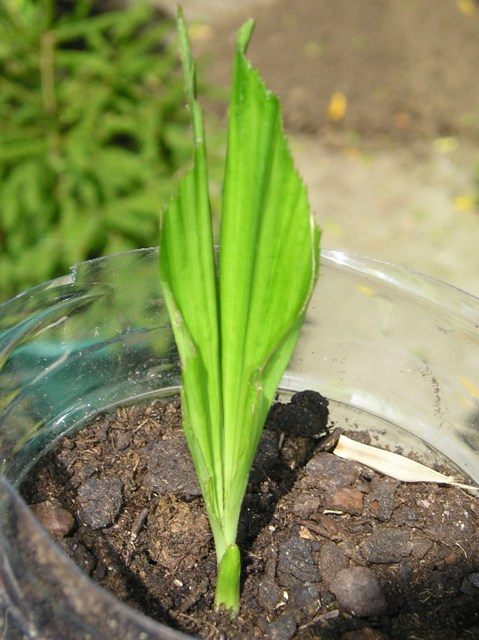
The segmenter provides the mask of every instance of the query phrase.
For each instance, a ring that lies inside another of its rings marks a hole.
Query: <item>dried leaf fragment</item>
[[[456,486],[475,493],[479,493],[479,487],[460,483],[453,479],[422,464],[395,453],[357,442],[341,434],[333,453],[339,457],[363,464],[382,474],[404,482],[431,482]]]

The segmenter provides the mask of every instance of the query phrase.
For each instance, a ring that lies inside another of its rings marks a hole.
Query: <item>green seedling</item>
[[[236,541],[238,521],[251,467],[268,411],[295,346],[318,274],[320,234],[309,208],[306,190],[294,167],[282,128],[279,99],[266,89],[258,73],[244,56],[254,24],[248,21],[239,32],[235,53],[229,115],[227,153],[224,172],[219,251],[215,250],[208,190],[207,159],[201,110],[196,97],[194,65],[184,19],[179,11],[178,26],[184,65],[186,94],[191,114],[194,139],[194,163],[192,169],[180,182],[178,195],[162,214],[160,228],[160,280],[182,363],[182,399],[184,432],[195,465],[215,543],[218,566],[215,604],[237,615],[240,604],[240,553]]]

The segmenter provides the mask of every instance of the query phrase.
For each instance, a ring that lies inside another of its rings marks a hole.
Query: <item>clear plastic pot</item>
[[[186,638],[182,634],[155,623],[121,603],[85,577],[41,530],[16,490],[33,464],[64,434],[80,427],[99,413],[117,405],[177,393],[180,379],[179,364],[158,285],[156,249],[146,249],[75,265],[71,274],[33,289],[0,306],[0,544],[0,638],[19,639],[137,640]],[[331,416],[338,424],[371,429],[377,437],[409,450],[414,449],[432,457],[441,454],[478,483],[479,477],[479,300],[443,283],[391,265],[334,252],[323,252],[320,278],[299,343],[281,387],[286,393],[307,388],[319,390],[330,399]]]

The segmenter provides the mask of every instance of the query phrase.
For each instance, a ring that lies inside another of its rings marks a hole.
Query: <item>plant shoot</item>
[[[243,26],[237,38],[230,102],[227,148],[223,186],[219,252],[215,248],[208,191],[207,159],[202,114],[196,95],[194,65],[184,19],[179,11],[178,27],[184,66],[186,96],[191,114],[194,140],[194,161],[192,169],[180,182],[178,194],[160,216],[160,280],[182,364],[182,400],[184,433],[195,465],[215,543],[218,566],[215,607],[225,607],[234,616],[239,612],[240,554],[236,540],[239,517],[251,467],[270,405],[295,346],[318,274],[320,233],[310,211],[305,187],[295,169],[282,128],[279,99],[266,89],[258,73],[247,60],[245,53],[253,28],[251,20]]]

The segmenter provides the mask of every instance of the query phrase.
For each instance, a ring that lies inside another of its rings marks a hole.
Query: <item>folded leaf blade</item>
[[[160,219],[160,281],[172,324],[183,368],[182,377],[183,424],[186,438],[195,463],[201,487],[206,499],[210,517],[214,520],[214,512],[221,510],[223,489],[222,452],[222,400],[221,396],[219,326],[215,256],[209,199],[206,154],[201,110],[196,100],[195,72],[184,22],[180,14],[178,21],[185,73],[185,91],[192,116],[194,143],[194,160],[192,170],[181,180],[177,197],[172,200]]]
[[[251,31],[251,24],[247,23],[240,34],[235,59],[229,119],[228,148],[224,187],[220,247],[220,307],[222,350],[222,377],[225,424],[225,489],[237,485],[234,461],[250,464],[273,395],[292,353],[304,316],[305,309],[317,277],[319,234],[311,215],[305,187],[295,170],[282,128],[279,100],[267,91],[261,79],[245,57],[245,50]],[[251,402],[254,408],[252,421]]]

